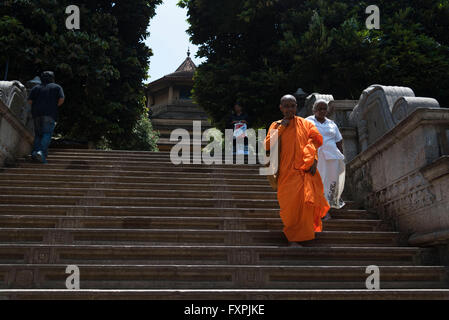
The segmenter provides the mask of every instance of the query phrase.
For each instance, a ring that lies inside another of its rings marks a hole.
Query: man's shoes
[[[29,160],[35,162],[39,161],[37,159],[37,152],[35,151],[33,151],[32,154],[31,154],[29,159],[31,159]]]
[[[25,158],[26,161],[29,162],[33,162],[37,161],[33,158],[33,155],[29,154],[31,155],[26,155]]]
[[[47,162],[45,157],[42,151],[38,151],[36,154],[36,157],[37,161],[38,161],[43,164],[46,164]]]

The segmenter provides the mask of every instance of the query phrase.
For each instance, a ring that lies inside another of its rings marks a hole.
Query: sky
[[[186,32],[189,26],[187,19],[187,9],[177,7],[178,0],[164,0],[163,3],[156,8],[156,16],[150,22],[149,30],[150,36],[145,42],[153,51],[153,55],[150,59],[150,65],[149,78],[146,82],[151,82],[175,71],[187,57],[187,51],[190,47],[191,54],[191,58],[197,66],[206,59],[195,58],[198,47],[190,43],[189,36]]]

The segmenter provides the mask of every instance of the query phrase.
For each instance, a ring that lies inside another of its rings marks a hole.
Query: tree
[[[412,87],[417,95],[435,97],[445,106],[449,106],[449,4],[448,0],[377,1],[381,14],[381,30],[367,30],[365,23],[367,16],[365,10],[371,3],[367,1],[343,0],[336,1],[326,0],[254,0],[217,2],[197,0],[181,0],[179,5],[188,9],[190,27],[188,31],[192,42],[200,46],[198,55],[208,60],[198,68],[195,78],[194,99],[205,108],[219,126],[223,126],[222,120],[235,100],[240,100],[256,121],[256,126],[266,125],[280,116],[277,106],[281,95],[294,92],[300,86],[308,92],[332,93],[337,99],[358,99],[362,91],[372,84],[399,85]]]
[[[113,148],[126,148],[140,120],[146,115],[143,80],[147,79],[148,63],[152,52],[142,41],[149,36],[147,29],[150,20],[155,14],[155,8],[162,0],[77,0],[81,13],[81,30],[67,30],[65,23],[67,16],[65,9],[74,2],[67,0],[4,0],[0,5],[0,64],[9,59],[10,63],[9,78],[25,82],[45,70],[55,70],[58,83],[62,85],[66,94],[66,102],[60,110],[60,120],[56,131],[68,137],[96,142],[107,138]]]

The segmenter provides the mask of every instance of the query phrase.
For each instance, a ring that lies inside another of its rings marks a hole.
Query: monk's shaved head
[[[285,103],[290,102],[292,102],[296,104],[297,102],[296,98],[292,95],[284,95],[281,99],[280,103],[281,105],[285,105]]]
[[[279,107],[284,116],[284,119],[292,119],[295,117],[297,108],[297,103],[296,98],[292,95],[286,95],[281,98],[280,107]]]

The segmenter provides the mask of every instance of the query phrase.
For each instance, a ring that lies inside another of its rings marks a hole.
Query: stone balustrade
[[[395,226],[397,230],[408,236],[410,244],[417,245],[435,245],[449,242],[449,113],[449,109],[435,108],[416,108],[413,112],[347,164],[347,176],[349,188],[356,201],[369,208],[376,209],[381,217]]]
[[[18,157],[22,157],[31,152],[33,141],[34,140],[33,125],[30,106],[26,103],[27,95],[27,90],[19,81],[0,81],[0,167],[6,163],[13,160]]]

